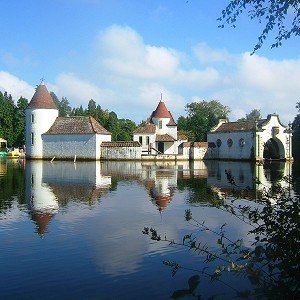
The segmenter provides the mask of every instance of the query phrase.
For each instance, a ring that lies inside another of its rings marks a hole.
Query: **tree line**
[[[180,116],[177,120],[178,128],[179,133],[186,135],[189,141],[207,141],[207,134],[212,128],[218,124],[219,119],[229,119],[230,108],[222,104],[216,100],[209,101],[203,100],[201,101],[188,103],[185,107],[185,115]],[[86,109],[81,105],[78,107],[72,108],[67,98],[63,96],[60,100],[54,92],[50,92],[52,98],[58,108],[60,117],[73,116],[92,116],[105,128],[112,133],[112,141],[132,141],[134,130],[147,121],[141,121],[140,125],[129,119],[119,118],[115,112],[104,109],[92,99],[88,102]],[[8,92],[0,93],[0,137],[6,139],[9,146],[21,146],[25,144],[25,111],[29,103],[26,98],[20,97],[16,102]],[[300,148],[300,101],[296,105],[298,113],[295,117],[292,126],[293,132],[293,157],[300,157],[299,151],[295,150]],[[250,113],[245,116],[237,121],[255,121],[262,118],[260,110],[254,108]]]

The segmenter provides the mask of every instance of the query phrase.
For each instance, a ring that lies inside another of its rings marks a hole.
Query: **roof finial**
[[[40,80],[41,80],[40,86],[41,85],[45,85],[44,78],[43,76]]]
[[[162,94],[161,92],[161,97],[160,101],[164,101],[162,99]]]

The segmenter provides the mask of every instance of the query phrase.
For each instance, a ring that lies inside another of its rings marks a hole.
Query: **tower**
[[[26,157],[33,159],[43,159],[43,145],[42,134],[46,132],[51,126],[55,120],[58,116],[58,110],[54,102],[43,81],[42,81],[36,90],[26,110],[26,134],[25,138],[26,150]]]

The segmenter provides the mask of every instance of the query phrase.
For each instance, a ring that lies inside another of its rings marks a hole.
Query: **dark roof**
[[[152,134],[154,134],[156,129],[156,126],[152,123],[148,123],[143,126],[137,128],[134,132],[135,133]]]
[[[175,122],[173,117],[171,113],[169,111],[170,117],[170,119],[168,124],[166,125],[169,126],[177,126],[176,122]]]
[[[251,121],[244,121],[240,122],[230,122],[221,124],[215,131],[216,132],[222,132],[239,131],[244,131],[251,130],[255,129],[255,122]]]
[[[100,134],[108,135],[112,134],[108,131],[92,117],[80,116],[74,116],[72,117],[57,117],[55,121],[48,131],[43,134]]]
[[[28,106],[28,108],[34,108],[53,109],[57,109],[57,108],[53,100],[44,83],[42,82],[37,88]]]
[[[183,134],[178,134],[177,137],[178,140],[188,140],[187,136]]]
[[[155,111],[153,111],[152,116],[152,118],[171,118],[170,113],[167,109],[165,103],[161,100],[158,105]]]
[[[101,147],[139,147],[142,145],[139,142],[135,141],[114,141],[110,142],[108,141],[104,141],[101,143]]]
[[[191,147],[192,143],[193,142],[184,142],[180,145],[183,147],[188,147],[186,148]]]
[[[149,122],[152,122],[152,119],[155,118],[168,118],[170,119],[168,124],[166,125],[171,126],[175,126],[177,125],[170,111],[169,112],[164,102],[161,100],[158,105],[155,111],[153,111],[149,119]]]
[[[208,142],[193,142],[191,146],[197,148],[208,148]]]
[[[261,129],[262,125],[267,121],[265,119],[261,119],[256,122],[254,121],[245,121],[231,122],[227,122],[223,123],[215,130],[210,132],[210,133],[217,132],[223,132],[242,131],[251,131],[256,129],[256,125],[257,127],[257,129]]]
[[[156,142],[172,142],[176,140],[171,136],[167,134],[162,134],[164,135],[156,135]]]

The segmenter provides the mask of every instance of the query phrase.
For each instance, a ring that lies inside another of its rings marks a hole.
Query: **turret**
[[[32,159],[43,159],[43,145],[42,134],[46,132],[51,126],[55,120],[58,116],[58,110],[54,102],[43,81],[42,81],[36,90],[26,110],[26,138],[25,136],[26,144],[26,157]]]

